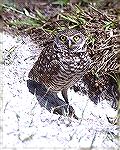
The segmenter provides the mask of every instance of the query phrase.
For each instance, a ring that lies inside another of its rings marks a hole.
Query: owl
[[[47,42],[39,56],[38,59],[33,66],[29,73],[28,77],[32,80],[36,81],[36,82],[44,84],[46,88],[54,93],[59,93],[57,92],[61,91],[64,99],[67,104],[69,103],[68,100],[67,92],[68,88],[72,87],[74,84],[80,80],[86,71],[90,70],[89,69],[90,62],[91,60],[87,51],[86,44],[86,39],[84,35],[79,31],[74,29],[66,29],[66,30],[58,32],[56,36]]]

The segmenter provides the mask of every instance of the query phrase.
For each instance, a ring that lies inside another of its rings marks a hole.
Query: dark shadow
[[[27,80],[27,86],[29,90],[29,92],[30,92],[35,95],[40,105],[40,106],[46,108],[50,113],[53,109],[53,113],[56,114],[63,115],[67,115],[71,117],[72,115],[75,119],[79,119],[78,118],[75,114],[75,112],[72,106],[71,106],[57,96],[58,95],[50,91],[47,91],[46,87],[41,83],[37,83],[37,82],[31,80]]]

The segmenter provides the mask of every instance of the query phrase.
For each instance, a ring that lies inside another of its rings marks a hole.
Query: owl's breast
[[[76,73],[84,70],[84,67],[89,66],[90,62],[90,58],[88,54],[86,53],[71,53],[73,54],[67,53],[63,53],[59,55],[59,60],[61,64],[61,69],[64,69],[71,74],[72,73]]]
[[[81,71],[82,73],[87,63],[89,62],[88,55],[84,53],[85,54],[71,53],[61,52],[59,53],[55,51],[49,47],[49,48],[42,52],[39,57],[37,61],[35,63],[33,67],[29,73],[29,77],[34,80],[38,82],[42,82],[46,87],[51,89],[51,90],[56,92],[60,91],[65,88],[68,88],[74,85],[81,77]]]

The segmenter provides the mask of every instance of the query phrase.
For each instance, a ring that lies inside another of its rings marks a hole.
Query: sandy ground
[[[2,143],[1,145],[2,149],[10,149],[14,148],[19,149],[29,149],[33,148],[37,150],[38,149],[46,148],[47,149],[51,148],[53,149],[57,148],[72,149],[80,149],[80,147],[90,148],[93,147],[96,149],[118,149],[120,145],[117,137],[119,133],[118,126],[110,124],[107,119],[106,116],[112,117],[116,115],[117,112],[114,111],[107,102],[103,100],[102,102],[97,105],[90,101],[88,97],[76,93],[72,90],[68,90],[69,99],[70,103],[76,111],[77,116],[80,118],[79,120],[71,119],[67,117],[57,115],[48,112],[45,108],[41,108],[37,101],[35,96],[29,93],[28,89],[26,85],[27,76],[30,69],[37,58],[33,59],[33,56],[38,56],[38,50],[35,44],[32,43],[29,38],[13,37],[4,33],[0,33],[3,51],[3,59],[4,67],[2,64],[3,78],[3,97],[1,118],[2,120]]]

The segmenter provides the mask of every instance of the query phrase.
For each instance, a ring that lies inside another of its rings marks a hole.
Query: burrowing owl
[[[56,93],[60,91],[61,91],[66,103],[68,103],[67,93],[67,89],[71,87],[80,79],[84,72],[88,70],[90,62],[90,58],[86,49],[86,41],[85,37],[80,31],[74,30],[70,30],[66,29],[68,30],[60,31],[50,42],[49,40],[49,44],[45,46],[40,55],[38,59],[35,63],[33,67],[30,71],[28,77],[33,80],[42,83],[46,86],[46,88]]]

